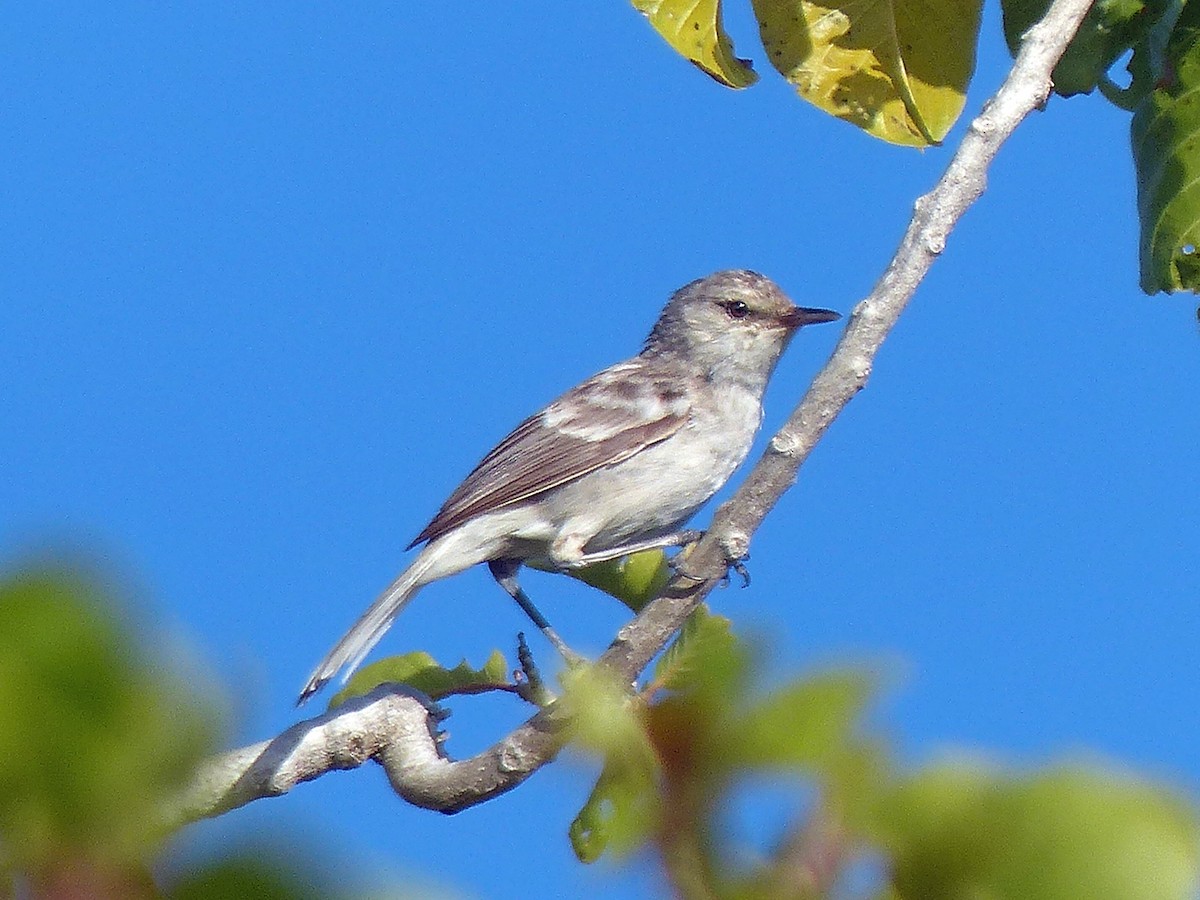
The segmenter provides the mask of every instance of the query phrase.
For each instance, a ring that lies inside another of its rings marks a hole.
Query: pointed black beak
[[[835,321],[841,318],[841,313],[829,310],[816,308],[794,307],[780,317],[781,323],[790,328],[798,328],[806,325],[824,323]]]

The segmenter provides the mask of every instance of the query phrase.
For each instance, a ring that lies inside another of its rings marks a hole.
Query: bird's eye
[[[750,310],[747,304],[742,301],[730,301],[722,304],[730,317],[736,319],[740,319],[745,317],[749,314]]]

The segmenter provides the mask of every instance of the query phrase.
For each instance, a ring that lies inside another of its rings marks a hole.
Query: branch
[[[894,258],[870,295],[856,306],[835,351],[785,425],[773,437],[766,452],[731,499],[718,509],[709,531],[687,559],[687,570],[620,632],[599,661],[632,682],[724,575],[728,559],[744,556],[752,534],[796,478],[798,470],[837,415],[866,383],[877,353],[964,212],[985,190],[987,169],[999,149],[1029,113],[1046,102],[1051,88],[1051,73],[1090,6],[1090,0],[1055,0],[1043,19],[1026,32],[1017,60],[1002,86],[972,123],[940,181],[920,199]],[[441,715],[428,701],[401,687],[384,685],[362,698],[290,728],[275,739],[225,754],[208,762],[187,791],[168,811],[168,819],[176,823],[217,815],[262,797],[277,796],[330,770],[353,768],[372,758],[383,765],[396,792],[415,805],[452,814],[512,789],[556,755],[562,742],[547,710],[539,713],[488,750],[458,763],[445,758],[434,731]]]
[[[455,762],[445,757],[435,728],[447,713],[421,693],[397,684],[385,684],[318,717],[299,722],[275,738],[225,753],[206,761],[186,790],[169,804],[164,816],[168,830],[193,820],[219,815],[258,799],[283,795],[296,785],[335,770],[353,769],[374,758],[382,765],[398,795],[416,806],[453,813],[511,789],[552,757],[557,747],[556,726],[547,713],[540,713],[491,748],[467,760]]]

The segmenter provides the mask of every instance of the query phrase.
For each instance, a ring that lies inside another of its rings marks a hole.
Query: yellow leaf
[[[723,28],[721,14],[721,0],[633,0],[634,7],[644,14],[661,36],[679,53],[720,83],[732,88],[745,88],[757,81],[757,76],[748,60],[739,59],[734,53],[732,43]]]
[[[889,143],[920,147],[937,144],[945,137],[963,109],[966,88],[973,73],[982,0],[752,0],[769,61],[790,81],[805,100]]]

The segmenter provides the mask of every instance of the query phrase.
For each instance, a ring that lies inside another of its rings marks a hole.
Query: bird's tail
[[[439,554],[432,545],[427,547],[399,577],[388,586],[314,669],[298,698],[298,705],[302,704],[344,668],[346,676],[353,672],[385,633],[401,610],[431,578],[427,577]]]

